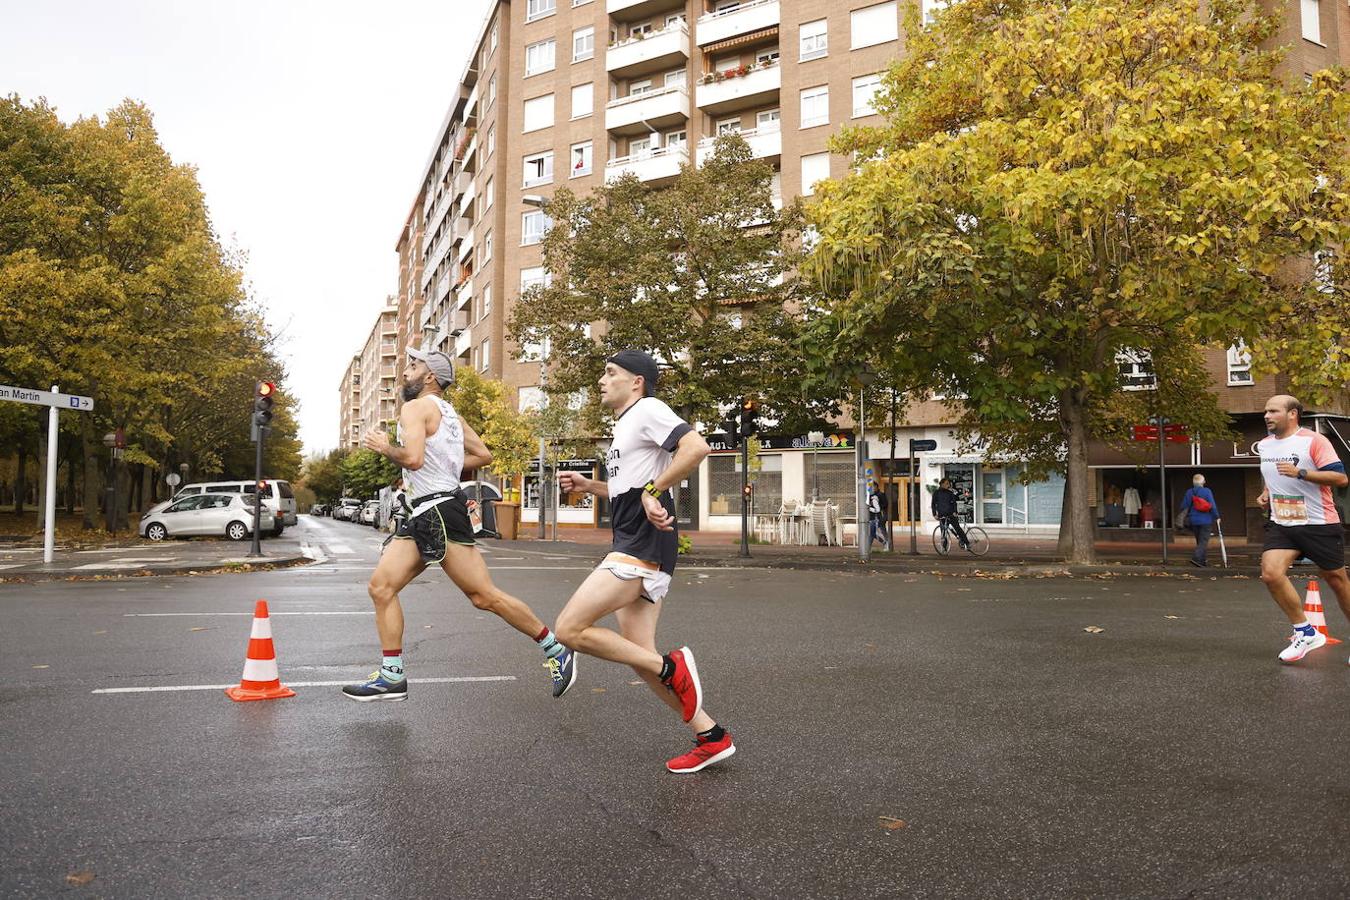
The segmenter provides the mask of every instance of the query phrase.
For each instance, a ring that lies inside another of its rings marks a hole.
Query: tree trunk
[[[46,474],[46,466],[47,454],[54,451],[54,448],[49,448],[45,429],[39,433],[37,458],[39,462],[39,466],[37,486],[37,522],[39,531],[45,527],[47,479]]]
[[[130,488],[131,484],[129,466],[123,461],[118,460],[114,465],[114,476],[116,488],[114,495],[116,499],[113,526],[115,531],[128,530],[129,523]]]
[[[95,530],[98,526],[96,519],[99,508],[99,497],[101,484],[100,471],[100,462],[96,448],[101,445],[101,440],[96,435],[91,415],[81,415],[81,443],[84,466],[83,513],[82,526],[83,530]]]
[[[78,460],[78,444],[71,440],[68,444],[68,451],[66,455],[67,488],[66,495],[66,510],[68,514],[73,515],[76,509],[76,472]]]
[[[1066,492],[1072,500],[1068,508],[1071,545],[1066,556],[1068,562],[1079,564],[1095,562],[1095,540],[1091,510],[1087,500],[1091,495],[1089,488],[1090,471],[1088,467],[1085,413],[1081,400],[1069,390],[1060,395],[1060,419],[1068,449],[1066,477]]]

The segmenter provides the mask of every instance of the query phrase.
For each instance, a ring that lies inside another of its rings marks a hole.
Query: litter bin
[[[492,501],[492,505],[495,506],[497,530],[503,540],[517,540],[520,504],[515,502],[501,501]]]

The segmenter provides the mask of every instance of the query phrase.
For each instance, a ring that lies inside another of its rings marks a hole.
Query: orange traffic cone
[[[1324,609],[1320,597],[1320,590],[1317,580],[1311,579],[1308,585],[1305,600],[1304,609],[1308,622],[1319,632],[1327,637],[1327,644],[1340,644],[1340,640],[1333,637],[1329,634],[1325,618]]]
[[[280,683],[266,600],[259,600],[256,605],[251,634],[240,686],[226,689],[225,693],[233,700],[240,701],[275,699],[295,696],[295,692]]]

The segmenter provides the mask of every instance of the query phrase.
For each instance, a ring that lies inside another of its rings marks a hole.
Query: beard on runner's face
[[[402,397],[405,402],[409,402],[417,399],[421,393],[421,386],[417,383],[405,381],[402,390]]]

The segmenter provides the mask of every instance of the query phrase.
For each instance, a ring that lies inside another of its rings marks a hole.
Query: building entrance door
[[[981,472],[980,481],[980,500],[981,522],[988,524],[1003,524],[1005,520],[1005,495],[1004,472],[1001,468],[995,469],[984,467]]]

